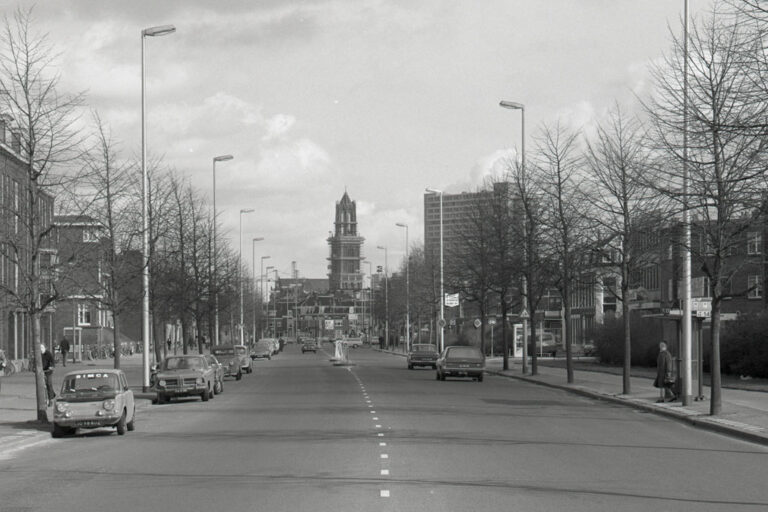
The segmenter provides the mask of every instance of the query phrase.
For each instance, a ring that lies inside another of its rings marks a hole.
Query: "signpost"
[[[459,295],[460,294],[457,293],[453,294],[445,294],[445,306],[448,307],[455,307],[459,306]]]

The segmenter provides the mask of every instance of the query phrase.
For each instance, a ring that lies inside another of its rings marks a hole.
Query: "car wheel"
[[[126,411],[124,410],[121,417],[118,422],[116,426],[118,436],[119,435],[123,435],[125,434],[127,430],[126,417]]]
[[[166,403],[167,399],[167,398],[164,394],[160,393],[157,393],[157,402],[158,404],[162,404]]]
[[[441,380],[440,377],[440,373],[436,371],[436,380],[439,380],[437,381]]]
[[[57,424],[55,423],[54,422],[53,427],[51,434],[53,438],[60,438],[64,436],[65,432],[65,430]]]
[[[408,367],[409,370],[413,370],[413,368],[414,368],[412,364],[409,364]]]
[[[130,431],[134,431],[135,429],[135,406],[133,412],[133,413],[131,421],[127,423],[127,430]]]
[[[479,382],[483,382],[484,375],[482,374],[481,374],[477,377],[477,381]]]
[[[242,372],[239,371],[236,376],[236,380],[239,381],[242,379]]]
[[[221,394],[223,391],[223,379],[218,381],[215,387],[215,390],[217,394]]]
[[[209,400],[210,398],[210,390],[207,386],[206,389],[202,392],[201,397],[202,401],[204,402]]]
[[[437,368],[437,366],[436,365],[432,365],[432,368],[436,370]]]

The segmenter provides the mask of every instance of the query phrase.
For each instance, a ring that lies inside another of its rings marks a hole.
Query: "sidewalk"
[[[486,373],[492,374],[564,390],[600,400],[604,400],[680,420],[695,426],[752,442],[768,445],[768,392],[737,389],[722,389],[722,413],[717,416],[709,416],[709,400],[710,390],[708,386],[703,387],[705,401],[693,401],[691,405],[683,407],[681,402],[655,403],[659,396],[659,390],[653,387],[653,379],[636,376],[631,377],[631,395],[622,395],[622,376],[598,371],[574,370],[574,384],[567,384],[566,369],[539,365],[537,376],[522,375],[521,359],[509,359],[510,366],[509,370],[502,370],[503,362],[501,357],[486,359]],[[402,352],[383,351],[394,355],[403,356]]]

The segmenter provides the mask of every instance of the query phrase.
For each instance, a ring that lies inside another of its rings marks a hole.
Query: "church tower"
[[[357,229],[356,212],[356,203],[350,199],[346,191],[341,199],[336,204],[335,223],[335,229],[332,235],[327,239],[330,247],[329,267],[329,286],[331,292],[340,291],[356,291],[362,289],[362,276],[361,269],[363,237],[359,236]]]

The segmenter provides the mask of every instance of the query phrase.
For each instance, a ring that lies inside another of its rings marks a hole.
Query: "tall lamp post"
[[[523,285],[523,310],[520,315],[523,321],[522,373],[527,374],[528,327],[527,326],[529,314],[528,309],[527,278],[523,276],[522,287]],[[526,164],[525,157],[525,106],[521,103],[509,101],[501,101],[500,106],[504,108],[521,111],[521,158],[523,181],[523,185],[525,182]],[[508,361],[506,353],[504,359],[504,369],[508,369]],[[528,254],[526,250],[528,245],[524,245],[524,254],[527,262]]]
[[[388,323],[389,319],[388,300],[388,249],[384,246],[377,246],[377,248],[384,251],[385,257],[384,273],[385,277],[385,346],[389,349],[389,327]]]
[[[217,272],[217,240],[216,231],[217,220],[216,197],[216,163],[233,159],[233,155],[221,155],[213,158],[213,245],[213,266],[212,279],[216,280]],[[214,345],[219,345],[219,313],[218,290],[219,283],[214,283]]]
[[[371,336],[372,329],[373,325],[374,305],[373,299],[372,280],[372,265],[371,261],[364,261],[368,265],[369,273],[369,301],[368,328],[368,332],[369,342],[372,343]]]
[[[271,325],[271,315],[270,311],[271,295],[269,288],[269,275],[270,271],[274,271],[276,276],[277,272],[278,271],[274,270],[274,266],[266,266],[264,277],[266,278],[267,296],[267,334],[270,335]]]
[[[141,159],[142,181],[142,286],[143,293],[142,304],[143,372],[143,388],[145,392],[150,386],[149,352],[150,348],[150,286],[149,251],[149,180],[146,165],[146,124],[145,113],[146,109],[145,86],[145,38],[162,36],[172,34],[177,29],[172,25],[164,25],[143,29],[141,33],[141,140],[142,152]]]
[[[243,282],[242,273],[242,224],[243,214],[254,212],[254,208],[249,208],[245,209],[240,209],[239,222],[239,246],[238,269],[239,293],[240,297],[239,310],[239,334],[240,344],[245,345],[244,330]]]
[[[258,303],[263,315],[264,307],[263,308],[264,301],[263,287],[264,281],[264,260],[270,258],[270,256],[262,256],[260,263],[260,272],[259,277],[260,281],[259,286],[259,298]],[[257,328],[256,321],[256,304],[254,304],[254,318],[253,333],[255,339],[256,333]],[[255,242],[257,241],[264,240],[261,238],[257,239],[255,238],[253,239],[254,245],[254,255],[253,260],[255,266]],[[262,327],[260,338],[263,338],[264,336]],[[255,268],[254,270],[254,277],[255,275]]]
[[[444,313],[444,303],[445,299],[444,292],[444,270],[443,247],[443,192],[440,190],[432,188],[426,188],[426,192],[439,195],[440,199],[440,317],[438,321],[440,328],[440,348],[441,352],[445,348],[444,337],[445,322]]]
[[[680,356],[682,360],[682,369],[678,374],[682,380],[680,393],[683,406],[690,406],[692,398],[692,370],[691,366],[692,340],[691,326],[692,318],[691,304],[692,300],[691,287],[691,230],[690,213],[688,207],[689,181],[688,156],[688,53],[689,5],[688,0],[684,0],[684,34],[683,121],[683,215],[683,291],[682,346],[680,352]],[[702,364],[702,355],[698,354],[698,364]],[[711,406],[719,408],[719,403]]]
[[[396,226],[401,227],[405,229],[405,247],[406,269],[406,350],[410,350],[410,301],[409,272],[409,248],[408,225],[404,223],[396,223]]]

